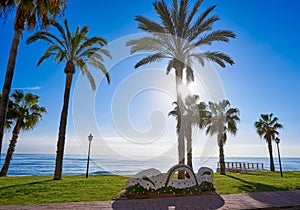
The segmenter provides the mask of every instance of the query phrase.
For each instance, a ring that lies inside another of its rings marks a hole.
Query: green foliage
[[[176,68],[179,62],[181,66],[185,68],[187,81],[193,81],[194,79],[193,71],[191,63],[193,58],[203,65],[204,65],[204,60],[212,61],[224,68],[226,63],[233,65],[234,63],[232,59],[228,55],[218,51],[207,51],[199,53],[195,53],[196,48],[210,45],[216,42],[227,42],[236,36],[234,33],[228,30],[220,30],[222,29],[213,30],[215,23],[220,19],[215,15],[210,15],[216,6],[212,6],[207,9],[200,12],[199,9],[202,4],[202,0],[193,3],[187,0],[173,0],[171,5],[167,5],[165,1],[155,1],[153,4],[155,11],[159,18],[159,21],[155,22],[143,16],[136,16],[135,20],[138,22],[138,28],[148,33],[148,36],[130,41],[126,44],[131,47],[131,53],[142,52],[151,52],[152,54],[139,61],[135,66],[137,68],[140,66],[165,59],[169,59],[169,64],[167,70],[168,74],[172,68]]]
[[[11,98],[11,107],[9,110],[8,115],[8,119],[15,122],[16,123],[18,119],[22,122],[20,127],[22,130],[26,130],[33,129],[38,123],[42,118],[42,114],[46,113],[46,108],[44,107],[39,106],[40,97],[31,93],[25,93],[21,90],[17,90],[12,93]]]
[[[214,190],[214,188],[212,184],[203,183],[202,185],[196,185],[191,187],[183,188],[181,189],[169,186],[165,186],[156,190],[152,189],[146,190],[148,189],[143,188],[140,184],[137,184],[133,186],[131,186],[126,189],[126,194],[130,197],[134,197],[132,198],[138,197],[142,197],[164,195],[184,195],[195,194],[193,195],[199,194],[204,191],[213,190]]]
[[[211,113],[211,115],[206,132],[206,134],[210,134],[211,136],[215,134],[219,135],[217,140],[219,145],[222,144],[220,143],[225,144],[227,140],[227,132],[231,133],[231,134],[235,135],[237,131],[237,124],[240,120],[239,115],[240,114],[239,109],[235,108],[230,108],[230,102],[227,100],[223,100],[218,103],[210,102],[209,103],[209,109]]]
[[[96,88],[95,82],[93,77],[89,69],[93,67],[101,70],[106,77],[109,84],[110,82],[110,76],[108,71],[103,63],[105,57],[112,58],[108,50],[103,48],[103,47],[107,45],[107,41],[103,37],[95,36],[91,38],[87,37],[87,33],[89,32],[89,27],[84,25],[81,29],[79,25],[73,34],[70,30],[67,20],[64,20],[62,25],[54,21],[51,22],[51,26],[57,30],[60,34],[61,38],[53,33],[41,31],[34,34],[27,39],[27,44],[30,44],[39,40],[43,40],[49,44],[49,46],[37,63],[38,67],[45,59],[52,58],[55,63],[59,64],[62,62],[70,62],[80,69],[82,74],[87,76],[90,82],[92,89],[95,90]]]
[[[259,136],[264,138],[267,142],[270,141],[275,140],[275,137],[279,135],[278,129],[282,129],[283,128],[282,124],[278,123],[278,117],[274,117],[273,114],[273,113],[269,114],[261,114],[260,119],[254,123],[254,125]]]
[[[201,183],[199,187],[201,190],[202,191],[208,191],[215,190],[215,189],[212,183],[204,181],[204,182]]]
[[[30,30],[34,28],[38,25],[42,27],[47,26],[51,20],[55,19],[58,14],[63,12],[66,7],[67,0],[55,0],[57,1],[49,0],[42,1],[38,0],[34,0],[30,1],[26,0],[12,0],[6,1],[0,0],[0,18],[6,18],[10,13],[15,12],[15,16],[14,27],[16,29],[24,29],[25,25]]]

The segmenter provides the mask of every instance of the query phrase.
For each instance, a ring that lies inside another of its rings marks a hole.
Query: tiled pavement
[[[96,209],[109,210],[113,209],[122,210],[171,210],[207,209],[265,209],[300,209],[300,190],[295,191],[286,191],[266,192],[262,192],[242,194],[220,195],[216,194],[196,196],[173,197],[169,198],[142,199],[136,200],[121,200],[109,201],[87,202],[80,202],[56,204],[22,206],[0,206],[0,210],[21,209],[23,210],[28,209],[70,209],[74,210],[85,209]]]

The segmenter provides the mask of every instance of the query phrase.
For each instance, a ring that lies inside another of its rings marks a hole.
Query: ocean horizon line
[[[228,158],[261,158],[259,159],[266,158],[270,158],[267,156],[231,156],[225,155],[225,159]],[[14,153],[14,155],[54,155],[55,157],[56,153],[30,153],[23,152],[19,153]],[[165,155],[153,156],[133,155],[129,157],[146,157],[155,159],[156,158],[162,157],[173,158],[177,158],[177,156],[169,156]],[[87,156],[87,154],[73,153],[66,153],[63,155],[72,156]],[[109,157],[116,157],[116,156],[111,154],[111,155],[106,154],[100,155],[91,154],[91,156],[98,157],[102,156]],[[217,158],[220,156],[195,156],[192,158]],[[300,158],[300,156],[284,156],[280,158]],[[2,151],[1,156],[5,156],[6,154],[7,153],[3,152]],[[274,158],[278,158],[277,155],[276,157],[272,157]],[[128,157],[126,156],[121,156],[124,157]]]

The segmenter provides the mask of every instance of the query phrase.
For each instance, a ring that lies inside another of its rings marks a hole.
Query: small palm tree
[[[56,163],[54,176],[54,180],[60,180],[62,177],[62,170],[64,150],[66,129],[70,91],[73,77],[77,67],[81,70],[82,74],[87,76],[90,82],[92,89],[96,90],[95,82],[93,77],[89,70],[90,66],[100,69],[106,76],[108,83],[110,83],[110,76],[106,68],[102,63],[104,60],[103,55],[111,58],[111,56],[107,50],[102,47],[108,44],[104,38],[97,36],[90,38],[86,37],[89,30],[87,25],[81,28],[78,26],[74,34],[71,32],[68,25],[67,20],[64,20],[64,27],[55,21],[50,24],[57,29],[61,37],[58,37],[48,32],[37,32],[27,39],[27,44],[30,44],[38,40],[43,40],[49,43],[50,45],[43,55],[39,60],[37,64],[38,66],[46,59],[53,58],[55,62],[59,64],[65,62],[64,72],[66,75],[63,106],[61,114],[58,138],[56,157]]]
[[[167,74],[173,69],[175,69],[178,112],[177,123],[178,131],[178,150],[179,163],[184,164],[185,160],[184,136],[182,127],[183,109],[183,103],[180,88],[182,84],[183,71],[186,71],[186,77],[187,81],[194,81],[192,65],[192,58],[204,65],[204,60],[209,60],[215,62],[225,68],[225,63],[234,64],[233,60],[227,55],[218,51],[208,51],[201,53],[195,53],[195,49],[202,46],[209,45],[216,41],[224,42],[228,42],[230,38],[235,38],[235,34],[227,30],[220,30],[212,31],[214,23],[219,20],[218,16],[209,16],[216,6],[212,6],[198,14],[199,8],[202,4],[203,0],[197,0],[194,5],[190,8],[190,0],[172,0],[172,7],[168,7],[165,1],[161,0],[153,3],[154,8],[161,22],[156,22],[145,17],[141,16],[136,16],[135,20],[139,23],[139,28],[149,34],[149,36],[129,41],[126,45],[131,46],[131,53],[144,52],[151,52],[151,54],[138,62],[135,66],[135,69],[143,65],[158,61],[166,58],[169,62],[166,69]],[[183,178],[184,173],[179,173],[179,178]]]
[[[270,171],[275,171],[272,149],[272,141],[276,139],[274,138],[278,135],[279,135],[278,129],[282,129],[284,127],[279,123],[278,122],[278,118],[273,116],[273,113],[269,114],[261,114],[260,119],[254,123],[254,125],[259,136],[264,138],[266,141],[268,145],[269,154],[270,158]]]
[[[185,99],[184,111],[183,118],[184,132],[184,136],[186,140],[187,161],[187,165],[188,165],[192,168],[193,168],[192,161],[193,157],[192,148],[192,128],[195,124],[196,125],[201,129],[202,129],[206,126],[209,115],[209,113],[207,110],[207,106],[204,101],[197,104],[199,97],[198,95],[188,95]],[[173,110],[169,112],[169,116],[174,116],[177,120],[178,116],[178,107],[177,102],[174,102],[175,107],[174,110]],[[179,132],[178,128],[177,126],[177,132]]]
[[[199,117],[199,113],[197,101],[198,101],[199,97],[198,95],[192,95],[194,96],[188,95],[185,99],[185,110],[183,116],[183,121],[185,137],[186,141],[187,161],[187,165],[189,165],[193,170],[192,159],[193,155],[192,154],[192,129],[193,125],[197,125],[201,119]]]
[[[1,170],[0,176],[6,176],[8,171],[17,142],[19,136],[20,130],[26,130],[33,129],[38,123],[42,118],[42,114],[46,112],[45,108],[39,106],[39,96],[29,93],[25,94],[21,91],[17,90],[12,94],[11,99],[11,105],[8,112],[8,116],[7,127],[11,127],[14,124],[12,135],[8,149],[6,155],[5,161]]]
[[[225,142],[226,144],[227,138],[227,132],[231,133],[231,134],[235,135],[237,131],[237,124],[240,120],[239,115],[239,110],[236,108],[230,108],[230,104],[228,100],[223,100],[218,103],[209,102],[209,109],[211,113],[210,120],[209,124],[207,128],[206,133],[212,135],[217,134],[217,140],[219,148],[219,156],[220,170],[220,174],[225,175],[225,168],[224,147]]]
[[[10,50],[6,71],[5,78],[2,90],[2,97],[0,105],[0,159],[1,157],[2,144],[3,138],[6,118],[11,88],[17,56],[18,50],[19,45],[22,34],[26,26],[28,30],[30,30],[36,27],[38,22],[42,27],[49,24],[50,20],[55,18],[55,16],[61,12],[65,8],[67,0],[46,0],[42,1],[38,0],[0,0],[0,19],[6,18],[7,15],[15,11],[14,26],[14,33]]]

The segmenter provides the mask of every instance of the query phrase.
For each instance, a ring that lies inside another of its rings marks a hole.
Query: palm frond
[[[160,59],[165,58],[164,55],[160,54],[161,53],[158,53],[151,55],[144,58],[137,63],[136,62],[135,68],[137,68],[143,65],[151,63],[157,61],[162,60]]]
[[[157,23],[146,18],[146,17],[141,16],[137,16],[136,15],[135,20],[139,22],[138,28],[144,31],[151,32],[159,33],[163,33],[165,32],[163,28],[164,27],[162,27]]]
[[[205,62],[204,63],[205,55],[206,54],[200,53],[194,53],[189,55],[191,56],[189,57],[193,57],[196,58],[199,63],[203,66],[204,66]]]
[[[177,25],[177,20],[178,20],[177,16],[178,18],[178,13],[179,9],[177,0],[173,0],[172,3],[172,8],[170,12],[171,12],[171,17],[174,23],[174,25]]]
[[[37,65],[38,66],[46,59],[52,56],[55,56],[57,54],[53,53],[44,53],[44,55],[38,60]]]
[[[160,1],[162,2],[154,2],[153,5],[163,24],[165,29],[165,32],[169,33],[173,35],[175,35],[174,25],[172,21],[171,15],[166,4],[164,0]]]
[[[90,58],[88,63],[98,69],[100,69],[105,76],[107,80],[108,84],[110,84],[110,77],[109,73],[106,68],[103,64],[104,63],[99,62],[95,59],[93,58],[94,57]]]
[[[219,20],[218,16],[215,15],[209,18],[207,18],[207,17],[211,11],[213,11],[216,6],[217,5],[214,5],[205,10],[198,18],[193,25],[193,26],[188,29],[187,34],[188,41],[191,42],[204,31],[209,31],[211,28],[213,23]]]
[[[201,39],[193,44],[196,46],[206,45],[210,45],[213,43],[211,42],[219,41],[228,42],[229,40],[229,38],[235,38],[236,36],[233,32],[226,30],[219,30],[212,32],[200,38]]]
[[[87,48],[91,48],[91,47],[95,46],[100,50],[101,50],[103,46],[107,45],[107,41],[104,38],[100,37],[93,37],[89,39],[87,39],[85,38],[84,42],[80,44],[79,48],[76,50],[75,54],[78,55]],[[106,51],[108,52],[103,52],[107,57],[111,58],[111,56],[107,50]]]
[[[177,20],[176,21],[177,23],[175,27],[176,29],[176,36],[180,37],[181,38],[185,38],[184,35],[185,27],[187,27],[186,23],[187,13],[188,0],[181,0],[180,2],[180,6]]]
[[[127,46],[131,46],[131,51],[130,49],[131,54],[138,52],[161,52],[167,54],[173,53],[170,50],[169,52],[170,44],[162,42],[162,40],[156,38],[150,37],[144,37],[144,38],[132,40],[127,42],[126,44]]]
[[[88,69],[85,63],[84,64],[80,66],[80,67],[82,71],[81,71],[83,75],[86,75],[91,85],[92,90],[96,90],[96,88],[95,81],[92,75]]]
[[[201,5],[203,1],[204,0],[197,0],[197,1],[194,6],[187,19],[187,26],[189,26],[195,15],[198,11],[198,10]]]
[[[193,81],[194,81],[194,75],[193,70],[189,64],[186,68],[186,81],[189,83]]]
[[[63,28],[60,24],[55,21],[52,21],[51,25],[53,25],[59,32],[63,39],[63,40],[67,41],[68,40],[65,32]]]
[[[37,67],[38,66],[46,59],[52,56],[56,56],[60,50],[62,53],[63,49],[61,49],[58,45],[54,44],[52,45],[50,45],[43,55],[39,60],[37,63]]]
[[[66,41],[68,44],[67,46],[69,47],[69,51],[71,51],[71,48],[72,44],[71,46],[72,39],[73,37],[68,25],[68,21],[66,19],[62,22],[64,22],[64,26],[66,31],[66,39],[67,37]]]
[[[234,63],[234,62],[231,58],[231,57],[223,53],[219,52],[212,52],[208,51],[204,53],[207,59],[217,63],[222,67],[224,68],[225,66],[225,62],[230,64],[231,65],[235,64]]]
[[[168,75],[173,67],[173,60],[170,60],[168,63],[168,64],[166,71],[167,76]]]

